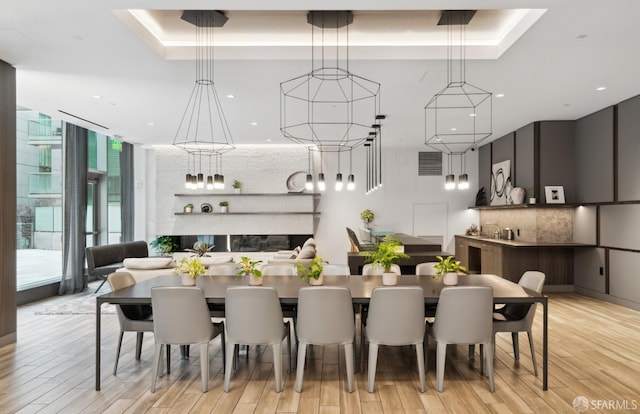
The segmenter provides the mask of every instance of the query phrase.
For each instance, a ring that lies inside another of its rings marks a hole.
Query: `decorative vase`
[[[192,277],[188,274],[181,274],[181,281],[182,285],[187,286],[194,286],[196,283],[196,279]]]
[[[184,207],[184,212],[187,213],[191,213],[192,211],[192,207]]]
[[[397,280],[398,276],[397,274],[393,272],[389,272],[389,273],[385,272],[382,276],[383,285],[388,286],[393,286],[397,285]]]
[[[531,197],[530,199],[529,197],[529,204],[536,204],[536,199],[535,197]]]
[[[250,274],[249,277],[249,285],[254,286],[259,286],[263,284],[263,279],[262,277],[258,277],[252,274]]]
[[[323,285],[323,275],[321,272],[318,278],[319,279],[311,278],[309,280],[309,285],[314,286],[319,286]]]
[[[458,276],[457,272],[448,272],[443,274],[442,280],[444,285],[453,286],[457,285],[458,283]]]
[[[513,204],[516,205],[522,204],[524,201],[525,195],[525,191],[523,188],[519,187],[515,187],[511,190],[510,194]]]
[[[237,193],[241,193],[241,188],[234,188],[234,192]]]

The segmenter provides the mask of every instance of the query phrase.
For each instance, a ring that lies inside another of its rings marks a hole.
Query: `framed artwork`
[[[509,192],[511,188],[510,165],[510,160],[506,160],[492,165],[491,186],[490,205],[505,205],[510,203],[510,197]]]
[[[563,186],[545,186],[545,196],[547,204],[565,204],[565,198]]]

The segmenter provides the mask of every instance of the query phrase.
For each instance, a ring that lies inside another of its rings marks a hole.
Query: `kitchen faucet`
[[[498,224],[496,223],[486,223],[486,224],[491,226],[495,226],[494,237],[496,239],[501,239],[501,230]]]

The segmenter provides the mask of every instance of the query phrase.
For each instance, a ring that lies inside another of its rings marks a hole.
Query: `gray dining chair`
[[[202,388],[203,393],[208,391],[209,371],[209,342],[221,334],[223,365],[225,361],[225,331],[223,323],[212,323],[203,291],[198,287],[172,286],[170,287],[155,287],[151,289],[152,304],[154,312],[155,353],[152,371],[151,392],[155,392],[157,379],[163,352],[163,345],[167,344],[184,345],[190,345],[195,344],[199,345]]]
[[[350,275],[350,269],[348,265],[342,264],[324,264],[323,267],[323,274],[327,276],[346,276]]]
[[[512,333],[512,340],[515,360],[519,360],[519,349],[518,332],[527,332],[530,347],[531,355],[534,371],[534,375],[537,376],[538,372],[532,335],[532,326],[535,316],[537,303],[533,304],[507,304],[498,311],[493,313],[493,333],[508,332]],[[543,288],[546,276],[543,272],[535,271],[526,271],[519,280],[518,284],[523,287],[541,294]]]
[[[351,294],[349,289],[345,287],[337,287],[319,286],[300,288],[298,298],[298,315],[296,329],[298,336],[298,349],[296,383],[295,388],[297,392],[301,392],[305,365],[307,345],[323,345],[338,344],[344,347],[347,377],[347,387],[349,392],[353,392],[354,360],[355,325]]]
[[[486,363],[490,386],[490,391],[494,393],[493,360],[493,333],[492,329],[493,291],[491,287],[483,286],[466,286],[462,287],[448,287],[442,289],[438,303],[434,322],[427,333],[437,341],[436,365],[437,391],[442,393],[444,376],[447,344],[481,344],[487,348],[487,359]]]
[[[236,346],[242,344],[253,345],[272,344],[276,389],[277,393],[282,390],[282,342],[286,337],[288,348],[288,366],[289,372],[291,365],[291,352],[290,329],[289,323],[283,321],[283,314],[276,289],[272,287],[240,286],[242,287],[229,287],[226,291],[225,298],[227,339],[227,349],[231,351],[231,355],[235,354]],[[231,378],[234,358],[227,358],[226,365],[224,387],[224,391],[228,392]]]
[[[417,265],[416,264],[416,269],[415,271],[417,276],[435,276],[437,272],[435,265],[439,262],[425,262]]]
[[[423,289],[417,286],[379,287],[373,289],[371,296],[365,328],[365,337],[369,345],[368,380],[368,392],[373,394],[377,363],[378,349],[380,345],[396,346],[409,345],[415,345],[421,393],[425,391],[425,376],[423,346],[425,331],[424,308],[424,296]],[[363,341],[361,347],[365,346]]]
[[[210,265],[207,270],[206,275],[215,276],[236,276],[239,269],[238,263],[231,262],[229,263],[224,263],[220,264]]]
[[[116,375],[123,338],[125,332],[137,332],[135,359],[140,361],[144,332],[153,332],[153,318],[151,305],[133,305],[116,305],[116,308],[120,329],[119,337],[116,352],[113,375]],[[106,279],[110,286],[112,291],[116,291],[137,284],[135,279],[129,272],[115,272],[108,275]],[[170,348],[167,348],[167,366],[170,367]]]

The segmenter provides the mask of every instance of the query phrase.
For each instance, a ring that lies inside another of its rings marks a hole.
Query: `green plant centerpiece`
[[[210,245],[206,242],[202,242],[198,242],[198,241],[194,243],[193,248],[189,249],[184,249],[189,252],[194,253],[199,257],[208,256],[207,253],[211,252],[215,246],[216,245]]]
[[[446,259],[441,256],[435,256],[438,260],[434,267],[436,271],[436,278],[442,277],[443,284],[448,285],[457,285],[458,281],[458,272],[465,272],[467,271],[466,267],[462,266],[460,261],[455,260],[454,256],[448,256]]]
[[[234,180],[233,184],[232,182],[232,187],[234,188],[236,192],[240,192],[240,191],[242,188],[242,182],[241,182],[238,180]]]
[[[371,264],[375,267],[382,268],[384,272],[383,277],[383,285],[393,285],[397,284],[397,275],[391,271],[392,265],[397,263],[401,259],[407,259],[411,257],[402,251],[403,246],[399,240],[390,235],[386,235],[380,243],[376,244],[375,250],[362,252],[362,254],[367,256],[366,262]]]
[[[169,255],[173,252],[179,248],[179,244],[173,236],[159,236],[151,242],[150,246],[159,253],[164,256]]]
[[[323,275],[322,273],[324,269],[323,265],[327,264],[329,263],[320,257],[315,257],[308,266],[304,266],[304,265],[298,262],[296,263],[297,269],[300,279],[311,285],[323,285]]]
[[[177,266],[173,271],[176,275],[177,274],[181,275],[183,285],[195,285],[195,279],[200,276],[204,275],[206,273],[206,269],[199,257],[194,258],[182,258],[179,262]]]
[[[258,265],[263,262],[259,260],[255,261],[252,261],[251,258],[242,256],[239,265],[239,269],[235,277],[238,278],[245,275],[249,275],[249,285],[262,285],[262,274],[258,267]]]
[[[360,214],[360,216],[363,221],[365,225],[365,227],[368,227],[369,223],[373,220],[375,216],[373,212],[369,209],[364,209]]]

